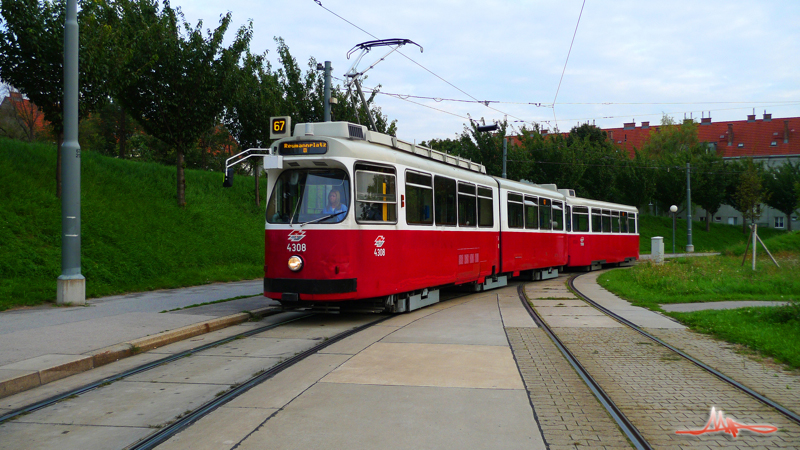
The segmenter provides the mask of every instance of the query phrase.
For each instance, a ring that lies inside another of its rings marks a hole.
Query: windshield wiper
[[[313,223],[325,220],[346,212],[348,210],[344,210],[337,213],[335,213],[319,218],[309,221],[303,223],[299,225],[301,227],[307,224]]]

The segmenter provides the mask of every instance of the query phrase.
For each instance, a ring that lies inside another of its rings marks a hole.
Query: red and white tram
[[[361,307],[394,312],[409,311],[437,302],[439,287],[462,284],[480,290],[505,286],[509,277],[524,276],[532,280],[553,277],[563,267],[596,267],[603,263],[629,262],[638,258],[637,210],[632,207],[578,198],[570,190],[559,190],[554,186],[516,182],[487,175],[482,165],[370,131],[364,126],[343,122],[297,124],[293,135],[276,141],[264,158],[270,195],[266,211],[264,296],[278,300],[286,307],[339,307],[357,303]]]

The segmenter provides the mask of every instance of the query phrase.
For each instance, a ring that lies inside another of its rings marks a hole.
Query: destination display
[[[328,147],[328,141],[297,141],[295,142],[287,142],[281,143],[279,150],[279,154],[284,155],[293,155],[316,154],[323,154],[327,153]]]

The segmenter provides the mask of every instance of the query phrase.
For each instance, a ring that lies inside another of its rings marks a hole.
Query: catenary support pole
[[[753,223],[752,228],[752,270],[755,271],[756,269],[756,250],[757,228],[757,224]]]
[[[85,279],[81,273],[81,224],[80,193],[81,157],[78,139],[78,45],[77,0],[68,0],[66,7],[64,50],[64,94],[63,111],[64,141],[61,148],[62,154],[62,178],[63,182],[62,201],[62,273],[57,282],[57,304],[85,305]]]
[[[507,138],[503,138],[503,155],[502,178],[507,178],[507,172],[506,168],[507,160]]]
[[[325,61],[324,64],[324,122],[331,122],[331,106],[330,102],[331,96],[331,70],[332,70],[330,61]]]
[[[690,175],[690,163],[687,162],[686,166],[687,168],[687,229],[687,243],[686,252],[691,253],[695,250],[692,242],[692,214],[691,216],[692,208],[691,198]]]

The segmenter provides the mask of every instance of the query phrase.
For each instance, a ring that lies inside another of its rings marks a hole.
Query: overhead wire
[[[397,49],[397,53],[401,55],[418,66],[457,90],[471,98],[476,102],[485,104],[484,106],[497,112],[514,118],[522,122],[522,119],[513,115],[489,106],[489,102],[482,102],[473,96],[437,74]],[[378,37],[351,22],[328,8],[322,5],[321,0],[313,0],[314,2],[327,11],[375,39],[379,39]]]
[[[560,89],[571,52],[575,39],[582,14],[585,4],[585,0],[584,0],[582,4],[578,19],[569,49],[567,57],[562,72],[552,106],[555,123],[556,127],[557,127],[558,122],[555,109],[556,102]]]

